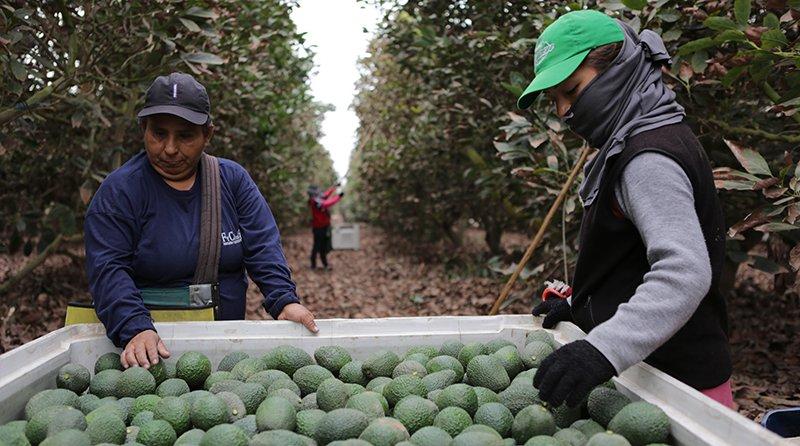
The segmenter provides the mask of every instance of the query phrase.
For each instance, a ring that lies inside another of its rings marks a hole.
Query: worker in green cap
[[[542,399],[554,406],[579,404],[593,388],[642,360],[729,407],[733,405],[730,382],[732,367],[727,336],[726,304],[718,288],[724,258],[725,226],[707,155],[685,120],[685,111],[662,79],[662,68],[672,63],[661,38],[649,29],[638,34],[629,26],[598,11],[584,10],[566,13],[545,29],[537,40],[534,55],[534,79],[519,99],[518,106],[525,109],[538,100],[544,106],[554,102],[558,116],[597,152],[584,168],[584,179],[579,191],[583,207],[577,264],[570,298],[545,300],[533,309],[533,315],[546,315],[542,325],[549,329],[560,321],[572,321],[589,334],[585,338],[565,345],[544,360],[533,379]]]

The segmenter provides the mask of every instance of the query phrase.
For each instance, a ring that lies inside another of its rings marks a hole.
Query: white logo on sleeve
[[[242,243],[242,238],[240,230],[235,231],[237,232],[232,231],[226,232],[221,233],[222,242],[223,246],[227,246]]]

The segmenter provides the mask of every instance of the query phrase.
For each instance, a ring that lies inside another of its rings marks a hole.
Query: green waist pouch
[[[174,288],[146,288],[141,290],[142,299],[147,307],[170,307],[193,308],[216,306],[219,300],[219,284],[194,284],[186,287]]]
[[[209,321],[217,320],[216,313],[218,308],[219,294],[219,284],[200,284],[177,288],[147,288],[140,291],[144,302],[155,322]],[[66,314],[65,325],[89,323],[99,323],[92,303],[69,302]]]

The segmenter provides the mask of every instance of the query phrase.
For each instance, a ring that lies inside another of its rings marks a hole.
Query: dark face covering
[[[662,82],[661,65],[671,63],[662,39],[654,32],[646,29],[639,36],[627,24],[618,21],[625,34],[625,39],[618,55],[609,67],[589,83],[581,93],[564,118],[566,124],[593,147],[598,148],[599,152],[584,168],[585,179],[581,185],[579,194],[585,207],[590,206],[597,193],[606,169],[607,161],[624,150],[626,138],[645,131],[682,121],[685,115],[684,109],[675,100],[675,93]]]

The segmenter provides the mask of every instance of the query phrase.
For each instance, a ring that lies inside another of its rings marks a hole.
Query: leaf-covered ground
[[[283,237],[285,253],[293,271],[293,276],[298,286],[298,293],[317,318],[361,318],[427,315],[469,315],[486,314],[497,296],[502,285],[497,277],[468,277],[460,270],[449,271],[441,264],[430,264],[397,253],[397,248],[378,231],[361,227],[361,249],[357,251],[335,251],[328,255],[332,270],[311,269],[309,256],[312,240],[310,230]],[[259,307],[261,296],[253,284],[248,292],[249,306],[248,318],[270,318]],[[519,302],[509,305],[513,312],[527,312],[528,305]],[[468,237],[466,250],[473,245]]]
[[[439,263],[426,263],[400,253],[396,246],[377,230],[362,228],[362,249],[358,251],[337,251],[329,255],[333,271],[310,270],[308,256],[311,244],[310,230],[284,235],[284,246],[301,296],[318,318],[355,318],[427,315],[467,315],[486,314],[503,284],[496,276],[483,277],[465,264],[448,268]],[[731,329],[731,342],[735,369],[733,380],[735,399],[741,413],[758,421],[766,410],[782,407],[800,406],[800,307],[797,295],[777,296],[754,274],[741,274],[737,289],[728,300]],[[73,247],[69,254],[54,255],[0,300],[0,352],[4,352],[63,326],[67,299],[88,299],[80,247]],[[261,295],[252,284],[248,294],[248,319],[270,319],[260,306]],[[25,262],[25,258],[0,256],[0,283]],[[507,313],[527,313],[533,303],[520,292],[502,312]],[[472,234],[464,248],[466,253],[481,250],[479,235]],[[512,237],[505,241],[508,248],[518,248],[526,242],[523,236]]]
[[[753,419],[760,420],[766,409],[789,407],[800,407],[800,325],[800,297],[796,294],[781,295],[771,293],[770,286],[763,286],[763,280],[741,280],[736,291],[728,300],[731,348],[734,365],[733,385],[735,402],[739,405],[739,412]],[[763,274],[745,274],[758,277]]]

